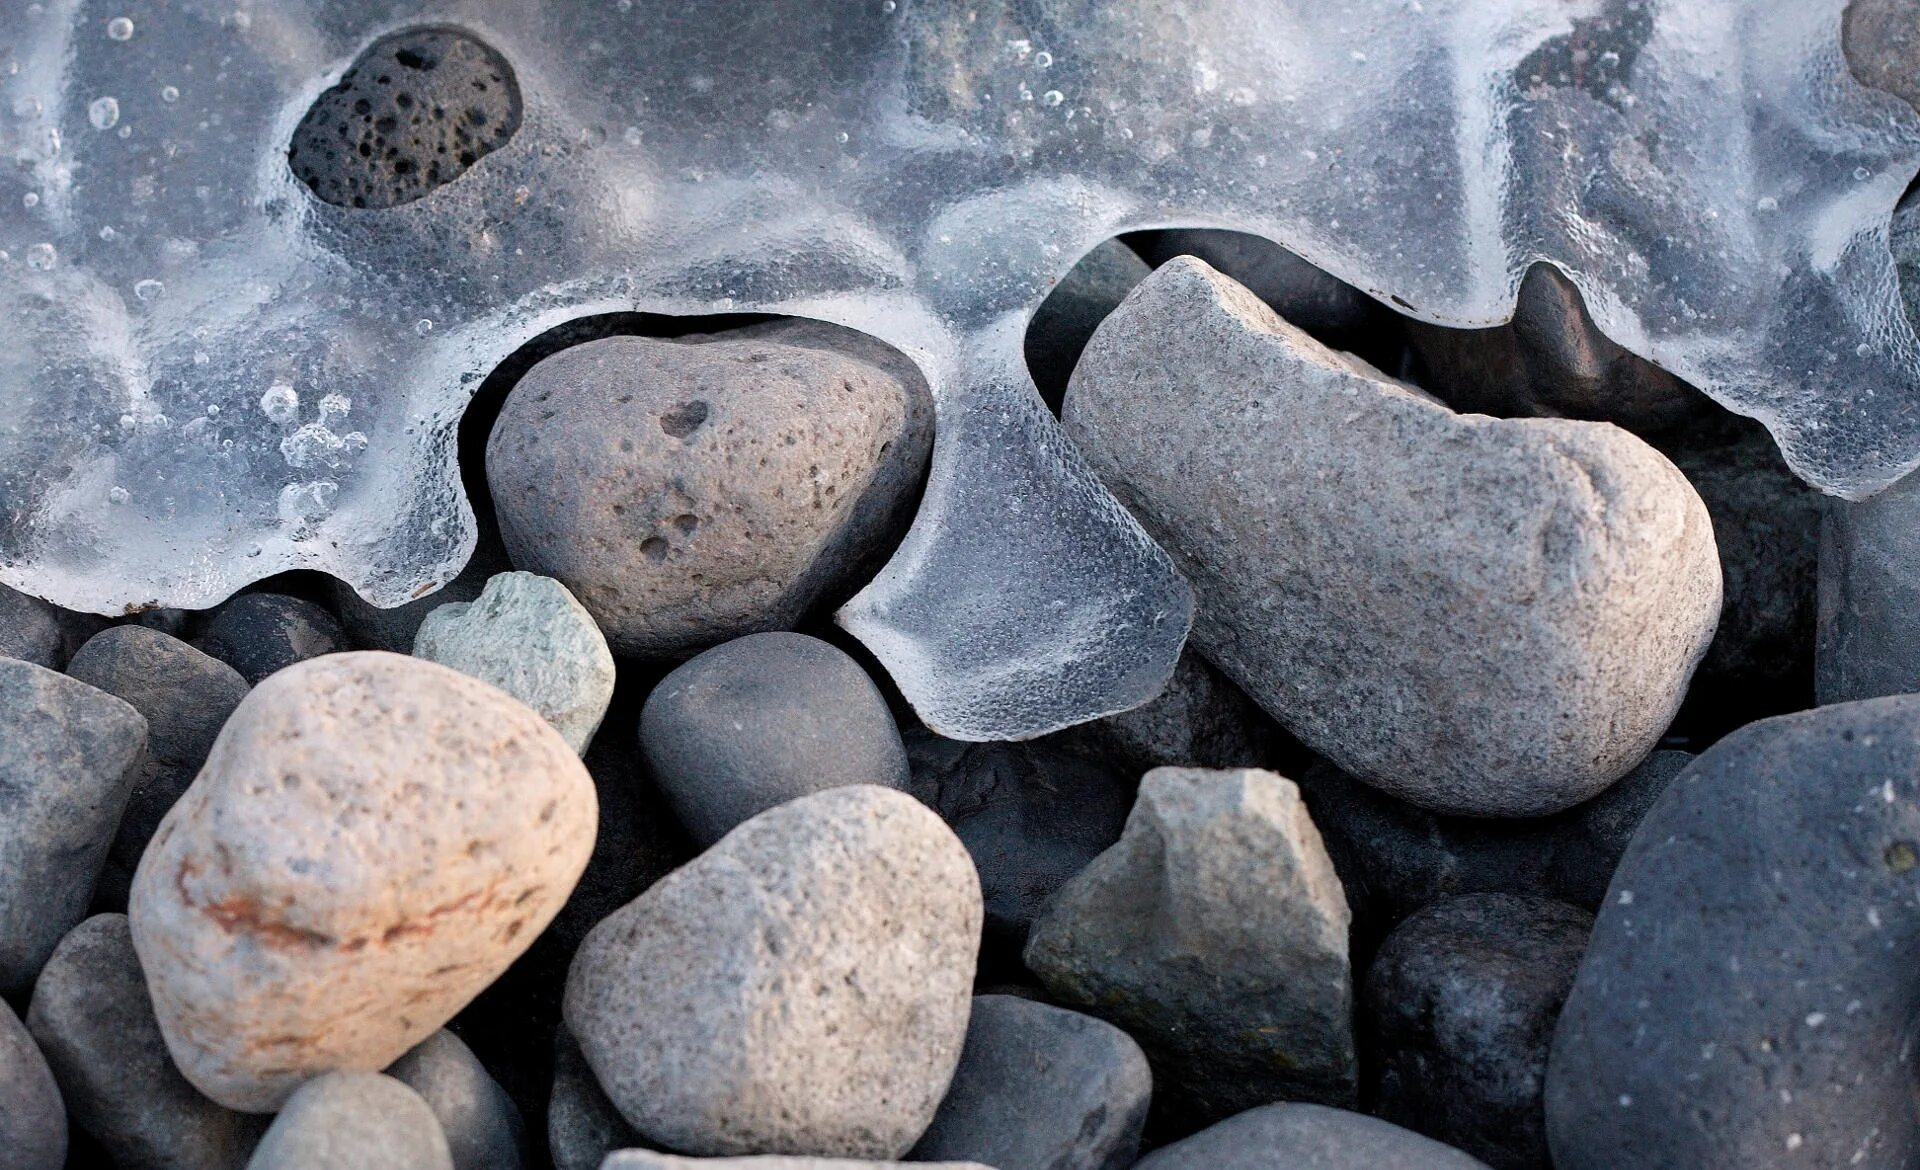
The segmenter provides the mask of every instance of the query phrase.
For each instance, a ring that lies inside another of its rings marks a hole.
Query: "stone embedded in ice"
[[[81,609],[206,605],[248,582],[293,567],[333,572],[377,604],[396,605],[452,577],[474,543],[454,450],[460,411],[489,369],[554,324],[599,312],[769,312],[821,318],[871,333],[920,362],[938,399],[940,439],[919,521],[890,566],[840,614],[934,727],[967,738],[1025,736],[1137,704],[1166,678],[1184,635],[1191,600],[1164,556],[1095,483],[1034,395],[1019,355],[1025,320],[1081,255],[1120,231],[1175,225],[1233,228],[1267,237],[1375,296],[1432,323],[1482,326],[1507,317],[1526,268],[1543,260],[1566,271],[1609,336],[1771,427],[1796,469],[1826,489],[1860,495],[1920,463],[1920,344],[1901,312],[1885,223],[1920,159],[1920,117],[1847,76],[1839,44],[1843,0],[1263,0],[800,4],[716,0],[690,7],[430,0],[407,20],[383,0],[289,0],[237,11],[228,0],[78,0],[6,8],[0,58],[0,271],[0,581]],[[357,209],[320,200],[288,163],[302,120],[372,46],[455,29],[504,60],[519,91],[519,127],[462,174],[393,207]],[[324,413],[328,395],[352,400],[350,422]]]

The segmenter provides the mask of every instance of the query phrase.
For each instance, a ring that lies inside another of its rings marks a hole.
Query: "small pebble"
[[[429,1105],[415,1091],[393,1078],[374,1073],[341,1070],[310,1079],[288,1099],[247,1164],[247,1170],[455,1170],[448,1143]]]
[[[518,1109],[463,1041],[443,1027],[418,1044],[387,1069],[385,1074],[416,1092],[432,1111],[447,1142],[453,1170],[518,1170],[525,1162],[525,1130]]]
[[[214,611],[199,641],[200,649],[234,667],[250,685],[258,685],[264,678],[295,663],[347,648],[340,622],[328,610],[306,599],[271,593],[247,593],[228,600]]]

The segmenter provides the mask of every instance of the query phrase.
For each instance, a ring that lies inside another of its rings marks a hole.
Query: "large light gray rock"
[[[692,1158],[640,1150],[623,1150],[610,1155],[599,1170],[1001,1170],[972,1163],[945,1163],[904,1162],[805,1157],[766,1156],[731,1158]]]
[[[1349,911],[1336,873],[1293,783],[1269,771],[1161,768],[1147,774],[1121,840],[1061,888],[1035,924],[1025,952],[1027,964],[1055,997],[1116,1023],[1141,1043],[1153,1063],[1156,1097],[1187,1115],[1211,1121],[1277,1098],[1349,1103],[1355,1098],[1356,1070],[1348,944]]]
[[[247,1170],[456,1170],[447,1143],[433,1112],[416,1092],[391,1077],[365,1072],[332,1072],[306,1082],[290,1097],[247,1164]]]
[[[611,1100],[638,1132],[669,1147],[697,1154],[779,1153],[884,1159],[904,1154],[931,1121],[963,1048],[982,914],[979,883],[964,847],[934,813],[903,792],[855,785],[805,796],[756,816],[594,928],[576,954],[565,992],[565,1020]]]
[[[351,652],[301,662],[261,682],[229,719],[198,779],[166,817],[136,872],[130,907],[133,933],[166,1041],[189,1081],[229,1108],[271,1112],[305,1079],[333,1069],[383,1069],[450,1019],[517,958],[556,914],[582,872],[593,844],[597,814],[593,783],[574,751],[538,714],[497,689],[437,664],[382,652]]]
[[[963,1053],[951,1086],[933,1121],[910,1155],[915,1162],[974,1161],[1003,1170],[1124,1170],[1135,1162],[1152,1092],[1152,1072],[1139,1046],[1120,1029],[1087,1015],[1007,995],[976,996]]]
[[[1135,1170],[1487,1170],[1484,1164],[1454,1149],[1384,1121],[1357,1113],[1310,1104],[1272,1104],[1244,1112],[1183,1140],[1161,1148],[1136,1164]]]
[[[1248,291],[1189,257],[1162,266],[1100,327],[1077,369],[1065,403],[1065,425],[1099,474],[1174,558],[1197,592],[1197,647],[1302,741],[1353,774],[1427,808],[1481,815],[1544,815],[1593,796],[1644,758],[1669,723],[1714,629],[1722,586],[1708,512],[1680,472],[1648,445],[1612,425],[1460,415],[1285,323]]]
[[[924,381],[902,358],[862,335],[812,322],[790,322],[727,333],[667,340],[617,335],[564,349],[534,366],[508,396],[487,444],[486,470],[504,541],[514,565],[564,581],[596,619],[617,654],[678,658],[741,634],[789,627],[816,604],[851,586],[885,553],[908,519],[931,444],[931,404]]]
[[[16,659],[0,659],[0,994],[24,995],[64,934],[84,918],[138,771],[147,734],[146,720],[129,704],[96,688],[43,667]]]
[[[36,1042],[8,1004],[0,1000],[0,1170],[64,1170],[68,1148],[67,1116],[59,1088]]]
[[[45,1055],[76,1126],[96,1140],[122,1170],[238,1170],[245,1162],[267,1124],[265,1119],[225,1109],[197,1092],[178,1071],[160,1033],[125,915],[103,914],[87,919],[64,938],[36,984],[26,1023]]]
[[[414,1090],[431,1109],[447,1142],[454,1170],[518,1170],[524,1163],[525,1128],[517,1107],[464,1042],[443,1027],[413,1048],[386,1070],[386,1075]]]
[[[475,602],[453,602],[438,607],[421,623],[412,649],[415,656],[456,669],[504,690],[545,717],[577,752],[583,753],[606,713],[616,677],[613,656],[589,613],[560,582],[531,573],[507,571],[490,579]]]

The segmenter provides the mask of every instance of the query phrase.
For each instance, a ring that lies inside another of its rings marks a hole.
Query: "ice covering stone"
[[[1019,354],[1026,319],[1080,257],[1114,233],[1179,224],[1240,229],[1275,241],[1358,288],[1435,324],[1488,325],[1507,318],[1526,268],[1542,260],[1565,269],[1605,334],[1772,429],[1794,467],[1826,488],[1860,495],[1920,462],[1920,343],[1901,313],[1885,224],[1920,159],[1920,115],[1849,78],[1839,44],[1844,0],[1363,0],[1104,4],[1094,0],[595,6],[431,0],[406,24],[384,0],[192,1],[114,6],[77,2],[10,7],[0,89],[0,322],[0,582],[74,607],[201,606],[282,569],[328,570],[388,606],[450,579],[474,543],[453,442],[465,400],[497,361],[554,324],[604,311],[793,313],[866,330],[919,362],[938,402],[939,442],[919,518],[890,565],[841,612],[936,731],[970,739],[1031,735],[1144,702],[1168,676],[1190,604],[1168,562],[1086,473],[1033,392]],[[307,111],[375,45],[410,28],[462,29],[507,64],[519,89],[521,125],[464,173],[397,207],[357,209],[323,202],[293,174],[287,151]]]

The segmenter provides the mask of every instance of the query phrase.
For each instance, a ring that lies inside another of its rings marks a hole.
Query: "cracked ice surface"
[[[210,604],[244,583],[290,567],[327,570],[378,604],[397,604],[452,577],[474,542],[453,445],[461,408],[493,363],[553,324],[588,313],[770,311],[823,318],[878,335],[921,363],[938,398],[938,438],[929,493],[894,562],[841,613],[936,729],[964,738],[1020,738],[1139,703],[1172,669],[1192,602],[1165,558],[1089,476],[1031,390],[1019,354],[1025,319],[1084,251],[1119,231],[1165,225],[1224,226],[1265,235],[1417,317],[1458,326],[1503,321],[1527,266],[1545,260],[1568,271],[1609,335],[1771,427],[1796,470],[1828,490],[1859,495],[1920,462],[1920,348],[1901,310],[1885,225],[1920,156],[1920,127],[1908,106],[1850,81],[1838,42],[1843,0],[1137,0],[769,0],[383,3],[372,0],[0,0],[0,250],[0,581],[80,609]],[[455,182],[393,209],[349,210],[319,202],[288,172],[286,146],[303,113],[373,39],[396,29],[439,22],[471,29],[512,63],[526,107],[520,132]]]

